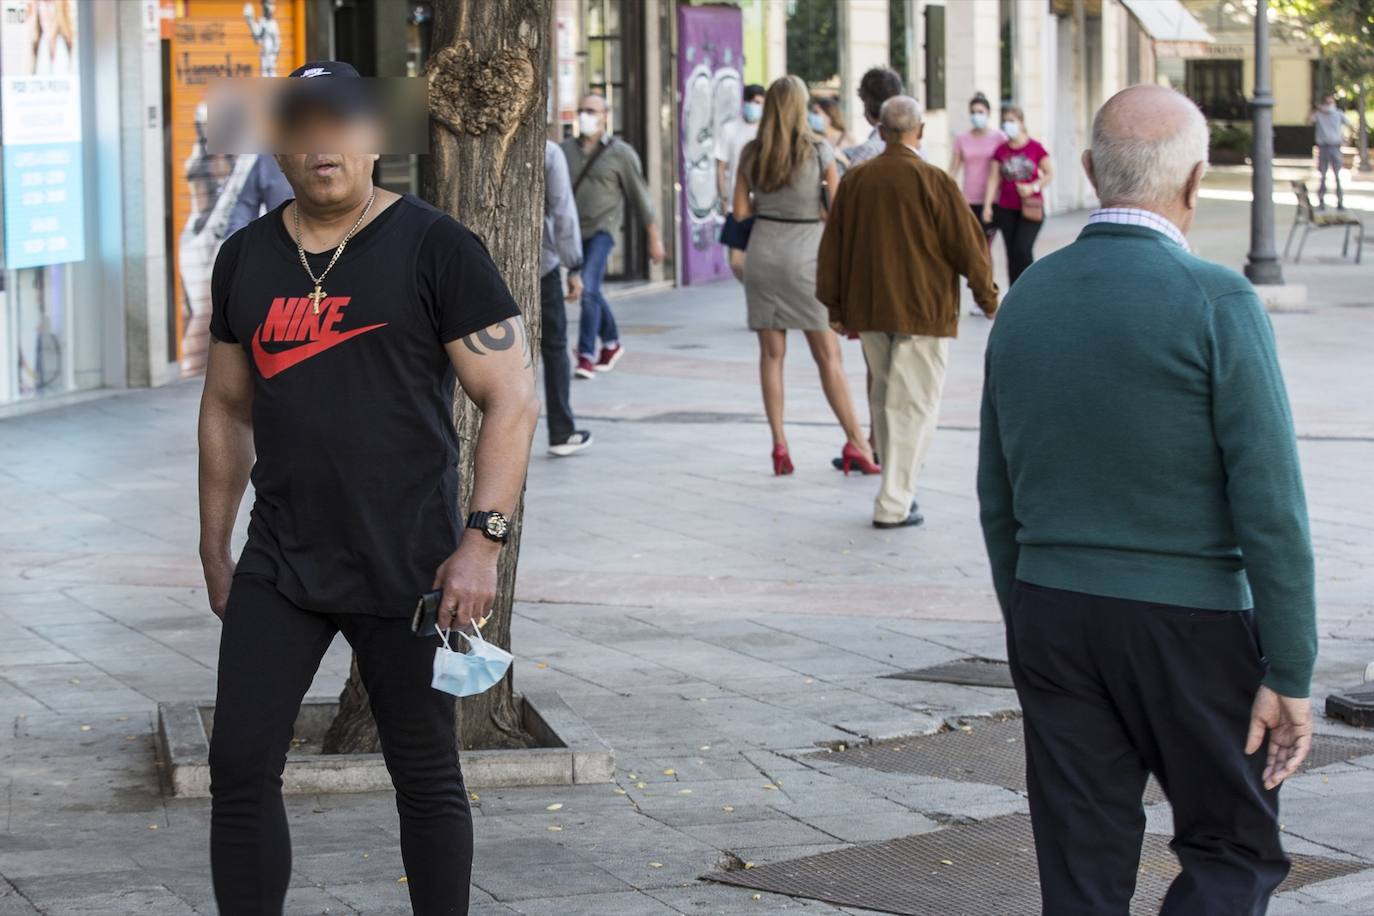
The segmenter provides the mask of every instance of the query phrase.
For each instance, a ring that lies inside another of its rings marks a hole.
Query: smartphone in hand
[[[442,590],[436,589],[425,593],[420,596],[411,620],[411,629],[415,635],[425,637],[435,634],[437,628],[439,607],[442,599]]]

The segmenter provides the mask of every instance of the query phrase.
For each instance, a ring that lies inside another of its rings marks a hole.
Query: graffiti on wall
[[[723,221],[723,204],[719,199],[716,180],[715,142],[727,122],[740,117],[743,86],[742,19],[738,7],[679,7],[680,139],[679,163],[682,191],[681,221],[682,279],[687,284],[730,276],[725,251],[716,239]]]

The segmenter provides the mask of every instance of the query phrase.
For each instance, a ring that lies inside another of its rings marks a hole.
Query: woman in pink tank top
[[[997,230],[994,222],[982,218],[988,175],[994,155],[1007,138],[1000,130],[990,125],[990,104],[983,92],[977,92],[969,102],[971,129],[955,137],[949,170],[950,175],[958,180],[963,170],[962,186],[965,198],[981,225],[990,244]]]

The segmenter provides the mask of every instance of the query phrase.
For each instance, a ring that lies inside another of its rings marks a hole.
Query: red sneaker
[[[618,343],[614,345],[603,347],[595,366],[596,371],[601,372],[610,372],[623,355],[624,349],[623,345]]]
[[[574,373],[576,377],[584,379],[595,379],[596,366],[589,357],[579,355]]]

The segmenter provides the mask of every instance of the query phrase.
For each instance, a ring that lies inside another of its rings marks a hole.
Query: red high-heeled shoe
[[[774,473],[777,476],[789,475],[793,473],[794,469],[787,446],[782,444],[777,444],[772,451],[772,458]]]
[[[873,475],[882,473],[878,464],[867,459],[852,443],[846,442],[843,447],[841,454],[842,469],[847,477],[852,467],[864,475]]]

